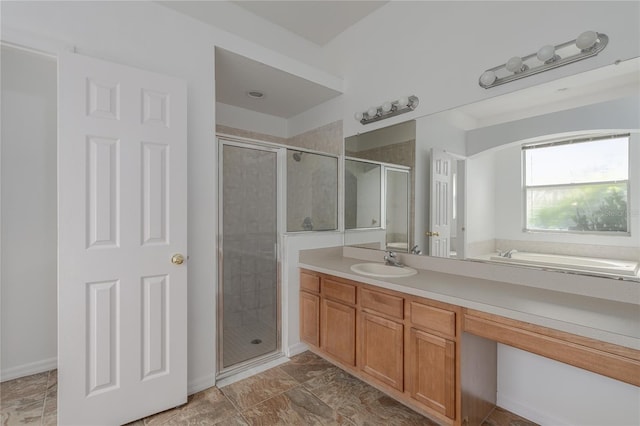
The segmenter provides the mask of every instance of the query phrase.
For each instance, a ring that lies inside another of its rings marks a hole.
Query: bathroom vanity
[[[564,293],[547,289],[420,269],[417,275],[401,278],[373,278],[352,273],[351,267],[363,260],[344,256],[341,248],[306,250],[300,258],[300,337],[314,352],[414,409],[443,424],[450,425],[479,425],[494,407],[497,387],[496,370],[497,342],[509,345],[640,387],[640,310],[637,304]]]

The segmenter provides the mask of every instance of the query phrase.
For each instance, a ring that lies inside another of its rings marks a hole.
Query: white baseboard
[[[497,405],[500,407],[541,425],[568,426],[572,423],[566,421],[566,420],[555,417],[547,413],[543,413],[528,405],[519,401],[514,400],[498,392],[497,395]]]
[[[289,358],[304,352],[308,350],[308,345],[304,343],[300,342],[295,344],[288,347],[287,351],[287,355]]]
[[[27,376],[52,370],[57,368],[57,358],[55,357],[14,367],[1,370],[0,373],[0,382],[2,382]]]
[[[212,374],[188,381],[188,395],[190,395],[202,391],[211,387],[215,386],[216,383],[215,378],[215,374]]]

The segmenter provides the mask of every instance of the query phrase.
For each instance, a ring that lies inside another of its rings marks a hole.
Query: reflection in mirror
[[[408,252],[414,243],[413,233],[414,221],[415,153],[415,121],[407,122],[370,132],[356,135],[345,139],[345,244],[370,248],[394,250]],[[370,211],[365,210],[365,205],[373,206]]]
[[[559,270],[640,281],[637,270],[640,256],[640,59],[636,58],[616,64],[417,119],[415,123],[415,164],[411,167],[413,185],[410,217],[415,223],[410,238],[427,254],[506,263],[513,265]],[[451,186],[447,192],[437,188],[437,160],[441,153],[450,155]],[[444,232],[437,222],[438,210],[450,212],[448,247]],[[600,154],[588,155],[591,140],[605,144]],[[345,244],[353,244],[347,234]]]
[[[386,167],[385,172],[385,217],[386,231],[385,238],[387,250],[409,252],[409,181],[410,171],[407,169]]]
[[[381,212],[382,164],[352,159],[345,159],[345,229],[349,230],[354,229],[377,228],[381,227]]]
[[[335,230],[338,226],[337,207],[338,195],[338,158],[333,156],[298,150],[287,149],[286,173],[287,189],[287,232],[304,231],[318,231]]]

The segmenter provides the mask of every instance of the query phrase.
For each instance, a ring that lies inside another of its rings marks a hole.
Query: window
[[[523,146],[525,198],[525,229],[532,231],[552,231],[557,232],[628,234],[629,150],[629,135],[616,135],[597,138],[555,142]]]

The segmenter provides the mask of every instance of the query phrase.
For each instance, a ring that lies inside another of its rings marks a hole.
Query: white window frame
[[[522,145],[521,151],[522,173],[523,232],[528,233],[548,233],[603,236],[620,236],[629,237],[631,234],[631,210],[630,206],[631,190],[629,182],[629,177],[631,174],[631,135],[628,133],[621,134],[620,133],[573,139],[566,139],[529,144]],[[582,186],[586,184],[619,184],[626,183],[627,195],[627,207],[626,212],[627,228],[627,232],[603,231],[552,230],[538,229],[532,229],[528,228],[528,215],[527,195],[529,189],[564,188],[568,188]],[[537,149],[569,144],[573,144],[605,140],[620,138],[627,138],[627,144],[628,157],[627,166],[627,180],[603,181],[584,183],[551,184],[543,185],[527,185],[526,151],[530,149]]]

